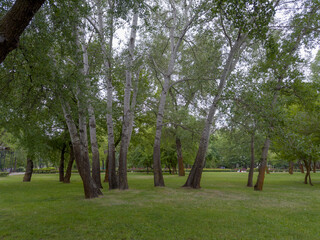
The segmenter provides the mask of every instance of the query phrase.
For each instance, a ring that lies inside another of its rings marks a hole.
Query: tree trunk
[[[108,178],[109,173],[108,175],[109,171],[109,158],[107,153],[106,163],[105,166],[106,164],[105,175],[104,182],[108,182],[109,180],[109,176]]]
[[[60,182],[64,182],[64,163],[65,159],[64,155],[65,155],[66,144],[64,142],[62,147],[61,154],[59,168],[59,180]]]
[[[16,0],[14,4],[8,12],[4,15],[0,21],[0,64],[2,63],[8,54],[18,46],[20,36],[29,24],[33,17],[45,1],[46,0]]]
[[[64,183],[70,183],[70,180],[72,172],[72,168],[74,161],[74,156],[72,144],[70,142],[70,156],[68,164],[66,171],[66,173],[64,177]]]
[[[293,161],[290,161],[289,164],[289,175],[290,173],[292,176],[293,173],[294,168],[293,170],[294,166],[294,165]]]
[[[63,101],[64,100],[60,97],[62,107],[64,114],[65,119],[68,127],[73,148],[74,155],[78,169],[80,175],[83,183],[85,198],[95,198],[102,194],[99,187],[98,188],[91,176],[89,158],[87,148],[84,137],[87,134],[84,132],[86,129],[84,122],[83,116],[79,112],[79,132],[82,132],[80,138],[75,124],[71,116],[71,111],[69,105]]]
[[[190,27],[196,15],[189,19],[188,18],[187,11],[189,7],[186,3],[185,7],[186,14],[185,14],[183,30],[179,31],[177,28],[177,24],[178,20],[177,15],[177,9],[175,6],[175,1],[170,1],[171,9],[171,14],[170,19],[172,23],[170,29],[169,33],[170,51],[170,59],[168,64],[166,73],[161,71],[164,78],[158,111],[156,123],[156,130],[154,143],[153,154],[153,160],[154,182],[154,186],[159,187],[163,187],[165,186],[163,177],[162,173],[161,162],[161,154],[160,150],[161,140],[161,136],[165,105],[166,101],[166,97],[168,93],[170,86],[171,77],[174,71],[174,69],[177,58],[178,51],[181,44],[186,33]]]
[[[118,178],[116,172],[116,168],[115,149],[114,139],[113,128],[113,124],[112,115],[107,113],[108,136],[108,175],[109,189],[117,189],[118,187]],[[110,109],[109,106],[108,109]]]
[[[23,180],[23,182],[30,182],[31,180],[32,175],[33,171],[33,162],[30,156],[28,156],[27,159],[27,163],[26,170]]]
[[[99,151],[96,134],[96,121],[95,117],[94,110],[91,104],[90,103],[88,108],[89,118],[90,138],[91,145],[92,157],[92,176],[95,182],[99,188],[102,188],[101,178],[100,169],[100,162]]]
[[[313,173],[316,173],[316,166],[317,164],[315,160],[313,163]]]
[[[253,133],[251,136],[251,145],[250,143],[251,157],[250,168],[248,178],[247,187],[253,187],[253,178],[255,162],[255,151],[254,147],[255,143],[255,137]]]
[[[239,37],[233,46],[230,51],[222,73],[221,75],[217,93],[210,108],[208,116],[205,123],[204,129],[203,129],[196,158],[193,165],[186,182],[183,187],[200,188],[200,183],[203,169],[205,160],[206,153],[209,141],[210,133],[218,103],[219,103],[221,96],[227,81],[227,79],[230,74],[238,61],[241,51],[241,47],[248,35],[240,36]]]
[[[308,184],[308,177],[310,173],[309,170],[308,164],[306,160],[303,160],[304,164],[305,164],[306,172],[305,179],[304,180],[304,184]]]
[[[267,166],[267,158],[268,152],[270,145],[270,139],[267,137],[264,144],[262,151],[261,163],[260,163],[258,176],[257,181],[254,187],[254,190],[258,191],[262,191],[264,182],[266,168]]]
[[[270,174],[270,170],[269,172],[268,166],[266,166],[266,173],[269,174]]]
[[[14,159],[15,159],[14,166],[14,172],[16,172],[17,160],[16,156]]]
[[[300,160],[299,162],[299,165],[300,171],[303,175],[304,173],[304,169],[302,164]]]
[[[161,161],[161,151],[160,153],[161,138],[163,122],[164,111],[166,100],[167,95],[169,88],[169,79],[165,79],[165,82],[162,90],[161,95],[159,106],[156,123],[156,130],[154,143],[153,154],[153,162],[154,182],[154,186],[157,187],[163,187],[165,186],[162,172]]]
[[[311,179],[311,168],[312,162],[313,161],[309,160],[309,167],[308,165],[309,169],[309,183],[312,187],[313,185]]]
[[[177,156],[179,172],[179,176],[185,176],[185,171],[183,161],[182,150],[181,141],[179,137],[177,135],[176,137],[176,146]]]
[[[127,172],[127,154],[130,142],[130,135],[129,131],[132,130],[130,123],[133,119],[132,117],[133,113],[130,109],[130,103],[132,83],[132,70],[134,54],[135,46],[136,34],[138,19],[138,13],[134,13],[133,20],[131,28],[131,33],[129,41],[129,45],[128,49],[129,51],[129,55],[127,59],[126,68],[127,66],[126,73],[126,82],[124,100],[124,110],[123,114],[122,133],[120,149],[119,162],[119,189],[124,190],[128,189]]]
[[[94,109],[92,103],[91,96],[89,96],[87,100],[86,108],[88,112],[89,116],[89,127],[90,139],[92,155],[92,176],[96,184],[100,188],[102,188],[100,172],[100,165],[99,152],[96,134],[96,123]],[[90,90],[90,79],[88,78],[89,70],[89,64],[87,47],[85,44],[85,33],[80,33],[79,38],[81,39],[81,43],[78,41],[77,43],[78,47],[82,49],[82,56],[83,62],[82,73],[85,78],[86,88]],[[80,138],[82,138],[85,144],[88,145],[86,129],[86,118],[82,117],[83,120],[79,117],[79,122],[82,121],[82,126],[85,127],[84,132],[80,131]],[[78,85],[78,108],[79,109],[83,110],[85,106],[80,106],[79,102],[83,101],[79,96],[83,95],[82,91],[79,91],[80,89]],[[86,116],[82,112],[80,116]],[[83,132],[83,138],[81,135]]]

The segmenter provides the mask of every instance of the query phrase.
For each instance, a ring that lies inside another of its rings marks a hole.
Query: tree
[[[14,4],[8,12],[1,18],[0,23],[0,63],[2,63],[8,54],[13,50],[17,48],[19,41],[20,36],[29,24],[33,17],[40,8],[45,1],[46,0],[27,0],[29,1],[21,0],[16,0]]]
[[[217,12],[220,16],[220,23],[228,43],[227,59],[222,67],[223,69],[220,75],[220,81],[206,120],[202,133],[196,158],[190,173],[184,187],[200,188],[200,183],[207,149],[212,125],[216,111],[226,84],[229,77],[236,65],[249,40],[254,41],[264,36],[269,22],[274,13],[273,8],[277,5],[279,1],[274,2],[264,1],[255,1],[251,4],[244,4],[244,1],[236,1],[238,2],[230,3],[220,2],[214,12]],[[225,27],[231,28],[231,32],[226,32],[229,30]],[[229,25],[226,25],[226,21]]]
[[[283,51],[280,51],[278,43],[271,39],[268,43],[270,48],[267,54],[267,64],[270,64],[270,69],[272,69],[274,73],[274,83],[276,84],[274,93],[270,103],[269,109],[276,110],[280,92],[284,85],[284,80],[289,76],[296,73],[294,70],[290,71],[292,66],[296,64],[297,56],[296,52],[303,41],[308,35],[312,34],[312,30],[309,28],[314,24],[314,20],[317,18],[316,15],[317,9],[319,8],[318,4],[314,4],[310,10],[305,10],[306,12],[301,15],[299,14],[293,18],[292,23],[295,24],[295,28],[292,33],[288,40],[286,38],[282,44]],[[265,173],[267,162],[267,156],[271,141],[271,135],[274,130],[274,117],[268,121],[269,123],[269,129],[265,141],[262,154],[257,181],[255,185],[254,190],[261,191],[263,188]],[[309,9],[309,5],[305,4],[306,9]],[[276,57],[277,61],[274,60]]]
[[[128,189],[127,174],[127,154],[131,137],[132,130],[133,124],[133,117],[136,101],[138,88],[137,90],[137,84],[135,84],[134,93],[133,91],[132,101],[131,99],[132,77],[135,46],[137,28],[138,26],[138,14],[137,10],[134,10],[131,29],[130,37],[128,45],[128,55],[126,65],[126,80],[123,109],[123,113],[122,132],[120,148],[119,163],[119,189],[123,190]],[[136,80],[138,84],[138,79],[136,79]],[[139,72],[138,75],[139,78]]]

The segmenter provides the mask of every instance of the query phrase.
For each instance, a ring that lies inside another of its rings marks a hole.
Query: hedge
[[[9,172],[0,172],[0,177],[5,177],[9,175]]]

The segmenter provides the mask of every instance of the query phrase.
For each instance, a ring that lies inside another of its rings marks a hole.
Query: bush
[[[16,172],[25,172],[25,168],[23,167],[18,167],[16,170]]]
[[[9,172],[0,172],[0,177],[5,177],[9,175]]]
[[[57,171],[54,167],[47,167],[49,168],[34,169],[33,168],[33,173],[37,174],[40,173],[48,174],[53,173],[58,173],[58,169]]]

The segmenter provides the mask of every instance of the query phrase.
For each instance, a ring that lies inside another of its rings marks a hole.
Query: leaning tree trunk
[[[217,93],[210,108],[208,116],[205,123],[204,129],[203,129],[196,158],[193,165],[187,180],[183,187],[200,188],[200,183],[205,160],[206,153],[208,146],[211,128],[214,120],[215,113],[223,91],[227,81],[227,79],[230,74],[238,61],[241,50],[245,49],[241,47],[248,35],[240,36],[239,32],[239,36],[230,51],[222,73],[221,75]]]
[[[169,79],[165,79],[165,82],[162,89],[160,101],[159,106],[156,123],[156,130],[154,143],[153,154],[153,162],[154,182],[154,186],[157,187],[163,187],[165,186],[162,172],[161,161],[161,151],[160,153],[161,138],[163,122],[164,111],[166,100],[167,95],[169,88]]]
[[[185,171],[183,163],[183,159],[182,150],[181,141],[179,137],[177,135],[176,138],[176,144],[177,158],[178,162],[179,176],[185,176]]]
[[[291,174],[292,176],[293,172],[294,165],[293,161],[290,161],[289,164],[289,174]]]
[[[64,182],[64,169],[65,155],[64,157],[65,153],[66,145],[64,142],[62,147],[61,154],[59,168],[59,180],[60,182]]]
[[[29,24],[33,17],[45,1],[46,0],[35,0],[31,1],[21,0],[16,0],[14,4],[8,12],[4,15],[0,21],[0,65],[9,53],[10,52],[18,47],[19,40],[20,36]]]
[[[258,191],[262,191],[264,182],[265,175],[267,164],[267,158],[268,152],[270,145],[270,139],[267,137],[264,144],[262,151],[261,163],[260,163],[258,176],[257,181],[254,187],[254,190]]]
[[[27,159],[27,163],[26,170],[23,180],[23,182],[30,182],[31,180],[32,175],[33,171],[33,162],[30,156],[28,156]]]
[[[66,173],[64,177],[64,183],[70,183],[71,173],[72,175],[72,168],[74,161],[74,156],[72,144],[70,144],[70,156],[68,164],[66,171]]]
[[[251,157],[250,168],[248,178],[247,187],[252,187],[253,185],[253,178],[255,162],[255,151],[254,147],[255,143],[254,134],[252,134],[251,137],[251,142],[250,146],[251,152]]]
[[[132,21],[131,31],[128,50],[129,54],[126,65],[127,65],[126,74],[126,82],[124,98],[124,110],[123,114],[122,133],[120,149],[119,160],[119,189],[124,190],[128,189],[127,172],[127,154],[130,142],[130,137],[131,133],[128,132],[132,130],[130,122],[134,119],[132,117],[133,113],[130,109],[130,103],[132,83],[132,70],[135,46],[136,35],[138,20],[138,13],[135,13],[133,17],[133,23]]]

